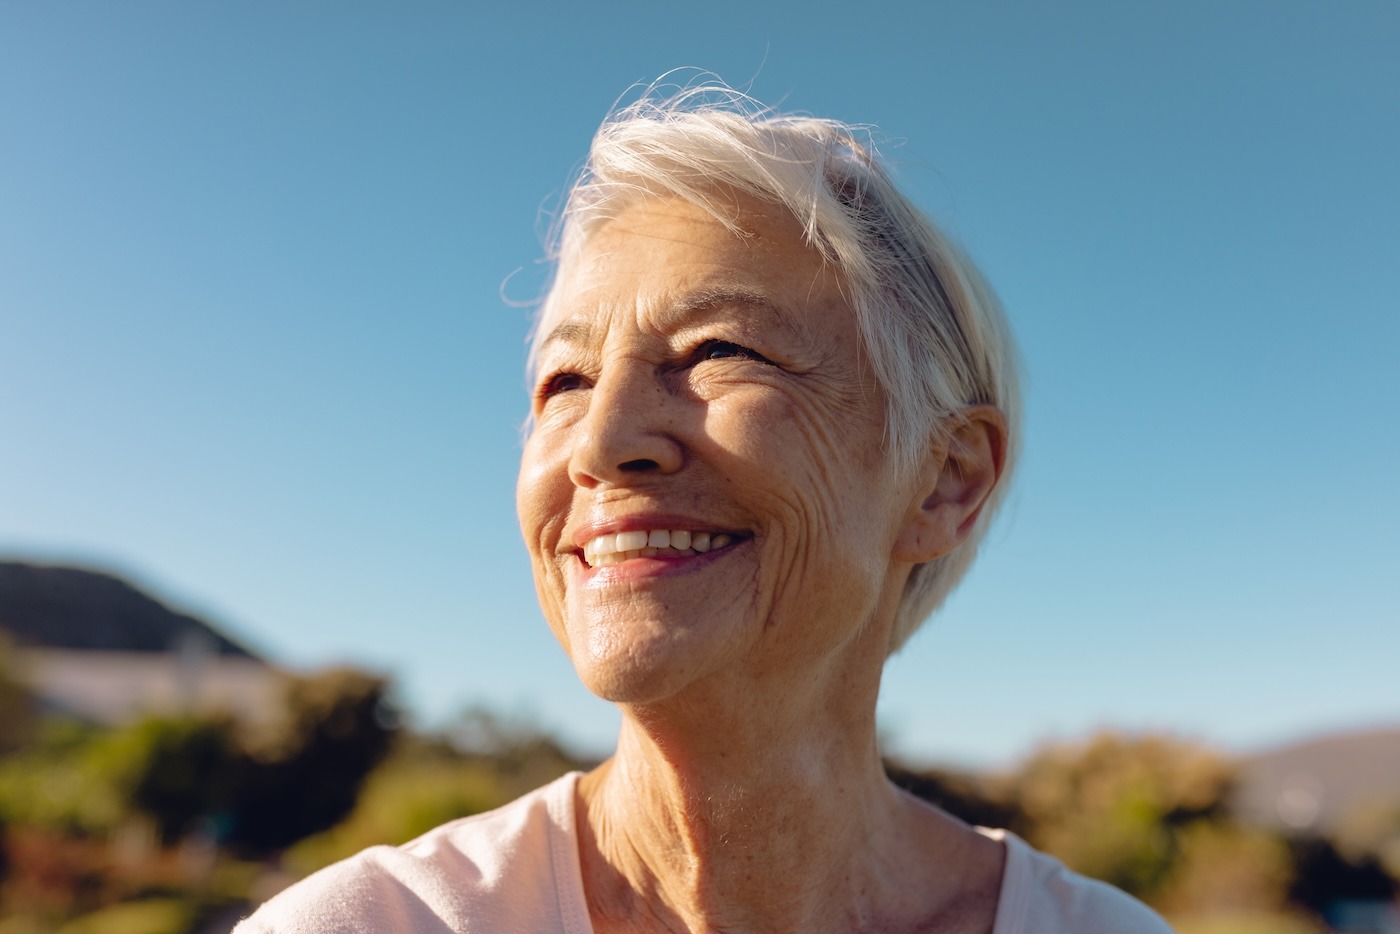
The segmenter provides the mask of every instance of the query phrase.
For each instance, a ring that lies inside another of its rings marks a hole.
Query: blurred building
[[[283,676],[277,668],[204,621],[173,610],[117,577],[76,568],[0,562],[0,634],[9,640],[11,673],[25,684],[43,710],[102,725],[114,725],[148,714],[164,715],[225,713],[254,722],[266,721],[276,713]]]

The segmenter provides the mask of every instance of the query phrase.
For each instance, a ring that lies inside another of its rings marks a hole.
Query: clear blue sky
[[[1024,470],[976,570],[940,617],[890,666],[881,715],[897,749],[918,759],[997,764],[1050,736],[1076,736],[1099,725],[1170,729],[1239,750],[1326,728],[1400,721],[1400,497],[1397,492],[1400,315],[1400,5],[1388,1],[1104,3],[471,4],[427,3],[16,3],[0,5],[0,555],[115,569],[293,666],[349,660],[390,672],[425,723],[477,701],[529,712],[589,750],[609,747],[616,716],[582,690],[539,616],[513,513],[527,302],[539,290],[542,214],[584,153],[592,128],[627,87],[682,65],[705,67],[783,107],[877,125],[910,193],[967,245],[1002,294],[1020,336],[1028,379]]]

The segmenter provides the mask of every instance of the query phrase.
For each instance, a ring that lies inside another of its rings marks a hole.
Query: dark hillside
[[[0,630],[19,646],[87,650],[161,652],[172,650],[191,637],[202,640],[218,655],[253,658],[257,656],[199,619],[174,611],[119,578],[107,574],[71,567],[34,565],[18,562],[0,562]]]

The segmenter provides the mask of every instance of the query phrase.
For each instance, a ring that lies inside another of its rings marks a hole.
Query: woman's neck
[[[878,669],[871,684],[852,685],[846,676],[840,697],[823,704],[824,685],[785,686],[772,697],[742,696],[736,685],[722,685],[703,703],[689,701],[626,710],[617,755],[581,782],[580,848],[587,894],[597,930],[897,930],[930,922],[953,906],[949,895],[968,882],[969,854],[972,871],[994,871],[992,906],[1000,876],[1000,848],[950,818],[895,790],[886,780],[877,750],[873,715]]]

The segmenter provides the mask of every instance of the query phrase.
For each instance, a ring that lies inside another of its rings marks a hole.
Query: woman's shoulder
[[[572,773],[497,810],[453,821],[399,847],[376,846],[317,872],[275,896],[236,929],[237,934],[287,931],[333,934],[406,931],[455,932],[497,930],[582,930],[575,917],[584,903],[579,879],[573,800],[578,773]]]
[[[1010,832],[978,828],[979,832],[1003,842],[1007,849],[1005,870],[993,934],[1167,934],[1172,931],[1159,915],[1133,897],[1110,885],[1075,873],[1055,858],[1036,850]]]

